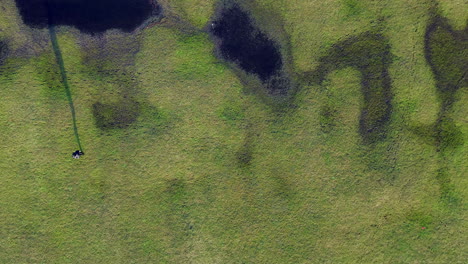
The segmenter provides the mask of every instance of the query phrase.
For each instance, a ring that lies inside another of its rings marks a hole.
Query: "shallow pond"
[[[84,32],[91,33],[96,33],[105,31],[114,28],[129,32],[135,29],[145,20],[154,14],[159,12],[155,1],[145,0],[16,0],[17,5],[24,22],[29,26],[39,28],[45,28],[48,24],[73,26]]]
[[[282,65],[282,58],[277,46],[267,35],[256,28],[248,14],[237,5],[234,5],[223,9],[217,19],[213,21],[211,30],[213,34],[219,41],[219,50],[222,56],[227,60],[236,63],[240,68],[249,73],[256,74],[262,81],[266,81],[281,69]]]

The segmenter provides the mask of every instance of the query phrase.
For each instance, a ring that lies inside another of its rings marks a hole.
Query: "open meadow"
[[[25,0],[0,0],[0,263],[267,263],[465,263],[468,258],[467,206],[468,192],[468,2],[464,0],[157,0],[150,0],[151,12],[141,6],[144,19],[117,26],[72,26],[75,18],[68,15],[51,22],[53,14],[35,26],[23,17],[18,5]],[[70,154],[79,148],[86,154],[75,160]]]

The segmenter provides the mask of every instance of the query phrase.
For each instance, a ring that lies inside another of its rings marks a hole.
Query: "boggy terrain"
[[[17,5],[24,22],[31,27],[44,28],[49,24],[73,26],[84,32],[93,33],[102,32],[114,28],[129,32],[135,29],[144,21],[152,15],[156,15],[160,13],[160,9],[155,1],[141,0],[84,0],[76,1],[42,0],[32,1],[26,0],[16,0]]]
[[[387,39],[381,34],[370,32],[366,32],[359,35],[351,37],[343,41],[334,44],[328,52],[328,54],[320,59],[320,63],[317,70],[312,74],[314,81],[321,83],[326,79],[327,75],[333,71],[346,67],[355,67],[361,74],[361,87],[364,100],[360,118],[360,127],[359,131],[363,139],[364,143],[372,143],[384,138],[386,133],[386,125],[388,124],[392,110],[392,104],[391,79],[388,70],[392,57]],[[324,119],[328,119],[329,111],[324,111]]]
[[[279,48],[279,44],[272,40],[266,33],[261,31],[255,24],[255,22],[248,13],[239,5],[235,3],[231,3],[223,6],[217,17],[211,24],[211,31],[218,43],[218,48],[219,52],[223,58],[238,65],[243,70],[248,73],[256,75],[262,82],[267,84],[266,86],[270,94],[285,94],[288,87],[288,83],[284,81],[285,77],[281,73],[283,65],[282,55]]]
[[[436,87],[437,95],[440,101],[440,107],[437,120],[434,124],[416,129],[416,132],[424,136],[434,143],[439,154],[439,167],[436,178],[440,188],[440,199],[450,206],[460,205],[460,197],[456,194],[452,176],[449,169],[446,164],[449,159],[453,156],[453,151],[464,144],[463,134],[453,119],[453,107],[457,100],[457,95],[461,88],[468,86],[468,25],[465,29],[457,31],[452,28],[448,22],[447,18],[440,16],[437,10],[432,10],[432,16],[426,29],[425,38],[425,56],[427,61],[430,66],[436,81]]]
[[[438,119],[434,127],[433,126],[437,147],[442,150],[451,147],[460,146],[463,142],[463,138],[460,131],[455,127],[453,121],[449,115],[456,100],[456,95],[460,88],[468,86],[468,25],[464,30],[456,31],[450,26],[446,18],[442,17],[438,14],[434,14],[428,25],[425,36],[425,53],[426,59],[432,70],[436,81],[436,87],[438,96],[441,102],[441,106]]]

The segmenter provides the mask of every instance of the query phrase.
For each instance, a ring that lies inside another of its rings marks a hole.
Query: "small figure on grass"
[[[72,157],[75,159],[81,158],[80,157],[81,155],[85,155],[83,154],[85,153],[79,150],[76,150],[76,151],[72,153]]]

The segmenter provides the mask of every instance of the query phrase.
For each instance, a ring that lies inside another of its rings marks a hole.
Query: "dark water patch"
[[[243,10],[237,3],[223,8],[216,20],[212,22],[211,32],[216,38],[219,43],[218,48],[222,56],[227,60],[236,63],[240,68],[248,73],[255,74],[264,82],[271,78],[281,70],[283,64],[280,51],[277,44],[258,28],[254,24],[252,19],[247,12]]]
[[[468,87],[468,25],[464,30],[456,31],[449,25],[448,20],[435,13],[429,23],[426,29],[425,40],[425,57],[433,72],[436,82],[436,87],[438,96],[441,102],[441,106],[438,119],[434,127],[436,142],[439,151],[443,151],[449,148],[454,148],[463,144],[463,139],[462,132],[457,128],[453,119],[448,116],[456,100],[456,94],[462,87]]]
[[[124,31],[129,32],[136,28],[152,15],[156,15],[161,12],[159,6],[155,0],[31,0],[16,0],[20,13],[26,25],[37,28],[43,28],[50,24],[73,26],[84,32],[91,33],[103,32],[109,29],[120,29]]]
[[[95,123],[97,127],[103,130],[114,129],[118,128],[120,129],[128,127],[136,121],[140,113],[140,107],[139,103],[131,99],[123,99],[119,102],[115,103],[104,103],[98,102],[93,105],[93,114],[95,119]]]
[[[330,72],[347,67],[355,67],[361,74],[361,88],[364,99],[364,104],[361,111],[359,126],[359,131],[364,143],[371,144],[384,139],[386,136],[386,129],[389,122],[392,111],[392,104],[391,79],[389,75],[388,68],[393,59],[388,41],[382,34],[368,32],[354,36],[335,44],[329,49],[328,54],[320,59],[320,64],[317,70],[311,75],[315,82],[322,84]]]

